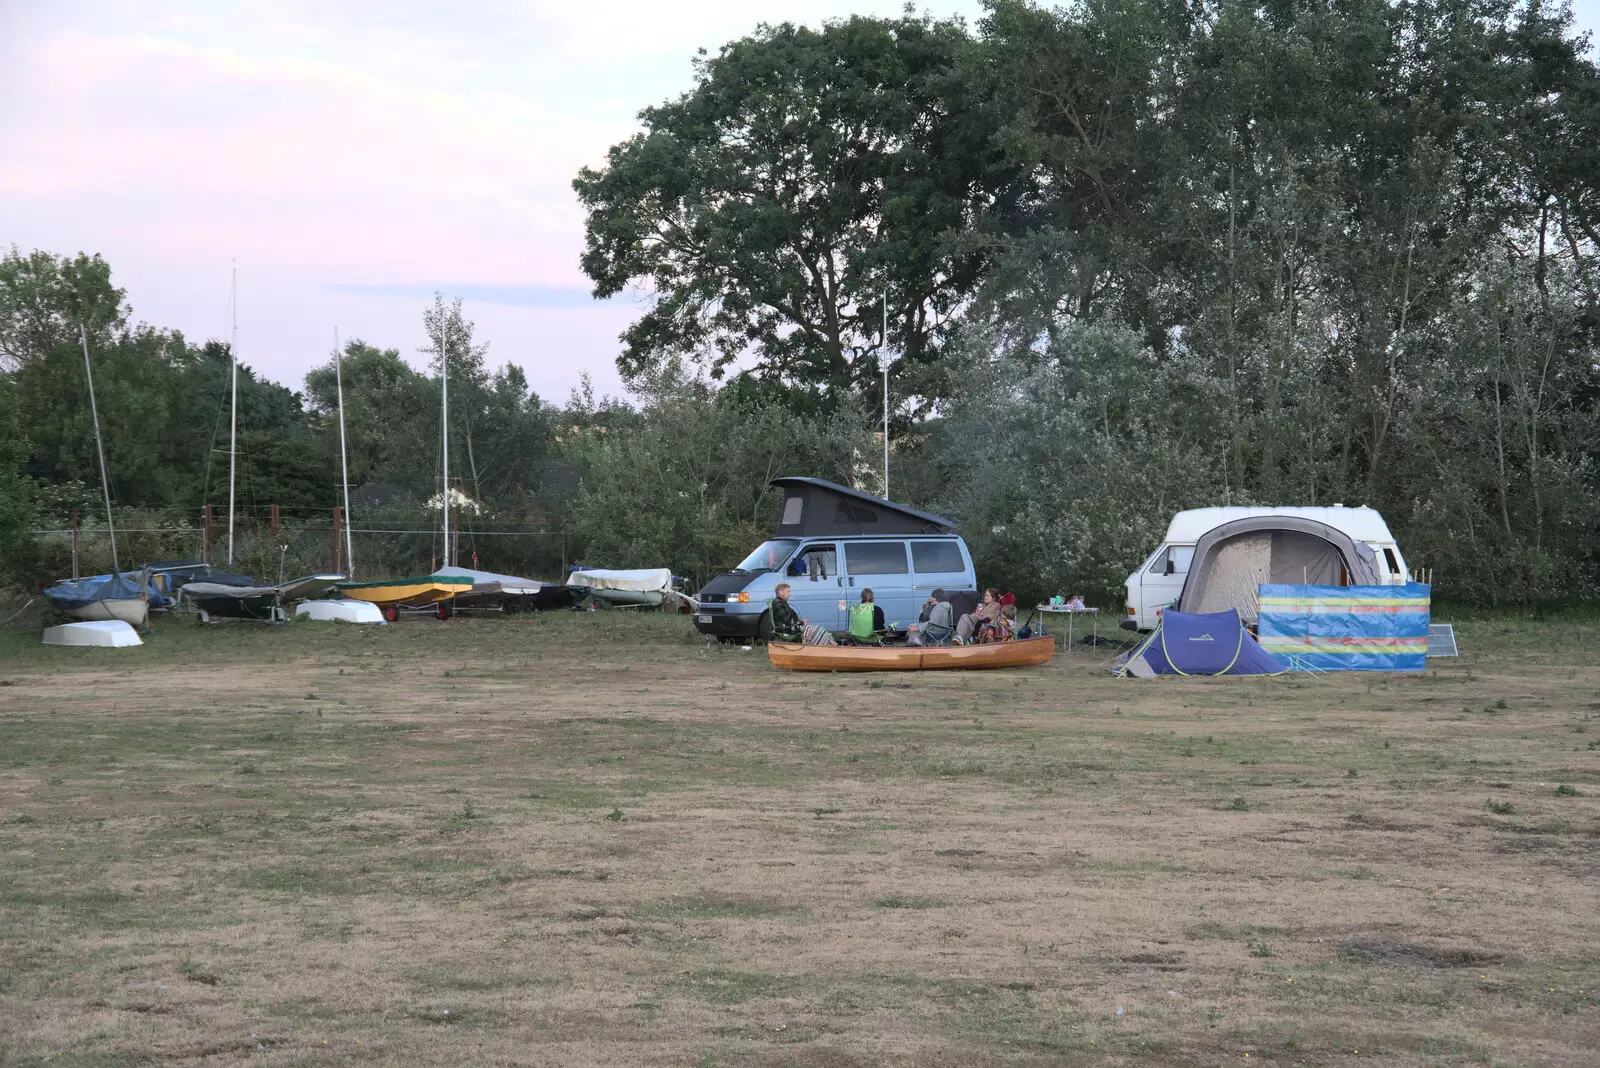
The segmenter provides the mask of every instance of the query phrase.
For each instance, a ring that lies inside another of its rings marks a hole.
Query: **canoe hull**
[[[1036,666],[1046,663],[1054,656],[1054,638],[1042,637],[984,645],[920,647],[916,646],[822,646],[773,643],[768,645],[769,662],[779,668],[804,671],[876,671],[962,669],[970,670]]]

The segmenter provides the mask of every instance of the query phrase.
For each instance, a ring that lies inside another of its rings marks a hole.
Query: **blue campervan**
[[[695,624],[700,633],[725,638],[771,637],[770,602],[779,583],[791,585],[790,601],[803,619],[839,632],[848,629],[848,609],[870,587],[891,629],[901,631],[918,618],[922,606],[934,589],[966,594],[976,590],[976,576],[968,548],[949,520],[814,477],[781,477],[770,483],[784,494],[775,537],[759,545],[738,567],[711,580],[699,591]]]

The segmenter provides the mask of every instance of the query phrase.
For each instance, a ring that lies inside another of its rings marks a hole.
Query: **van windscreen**
[[[752,552],[733,570],[751,572],[775,571],[785,563],[793,553],[799,542],[791,539],[773,539],[765,542]]]

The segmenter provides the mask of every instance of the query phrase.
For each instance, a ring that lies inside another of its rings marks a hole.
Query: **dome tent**
[[[1120,676],[1153,677],[1159,675],[1264,675],[1284,673],[1290,669],[1287,663],[1261,647],[1245,627],[1238,613],[1231,608],[1225,611],[1206,614],[1193,614],[1169,610],[1163,612],[1157,627],[1143,643],[1117,662],[1116,673]]]
[[[1200,536],[1176,605],[1187,614],[1207,614],[1234,608],[1245,621],[1254,624],[1259,616],[1259,587],[1264,584],[1292,584],[1334,586],[1375,585],[1380,581],[1377,559],[1371,546],[1328,524],[1295,516],[1260,516],[1223,523]]]

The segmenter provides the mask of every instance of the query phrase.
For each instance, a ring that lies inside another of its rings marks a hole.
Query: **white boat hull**
[[[384,625],[386,621],[379,606],[370,602],[355,600],[314,600],[301,602],[295,609],[295,618],[305,618],[318,621]]]
[[[144,626],[148,622],[149,604],[147,600],[141,599],[121,599],[96,601],[71,610],[70,614],[80,619],[90,621],[120,621],[136,627]]]
[[[128,647],[142,645],[142,640],[132,626],[120,620],[110,620],[67,624],[46,628],[42,639],[44,644],[77,647]]]

